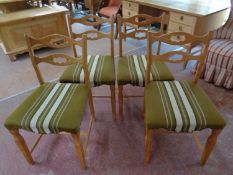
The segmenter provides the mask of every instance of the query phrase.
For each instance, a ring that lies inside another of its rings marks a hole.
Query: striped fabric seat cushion
[[[212,40],[210,45],[208,54],[207,59],[205,65],[204,74],[203,74],[205,81],[210,82],[214,82],[215,85],[219,86],[223,86],[227,88],[233,88],[233,41],[231,40]]]
[[[88,89],[83,85],[73,84],[51,83],[46,83],[38,88],[20,105],[18,107],[5,121],[5,127],[9,129],[23,129],[37,133],[47,134],[52,133],[58,133],[63,131],[73,133],[77,133],[80,128],[80,124],[85,111],[86,104],[88,95]]]
[[[115,83],[115,73],[114,60],[110,57],[112,56],[103,56],[97,55],[95,56],[88,56],[87,60],[88,62],[88,68],[90,75],[90,81],[93,87],[94,86],[98,86],[106,84],[107,85],[114,85]],[[60,78],[60,82],[65,83],[83,83],[84,81],[84,72],[81,65],[79,64],[75,64],[68,66],[64,73],[63,74]]]
[[[139,86],[143,87],[145,83],[145,77],[147,64],[147,60],[145,55],[129,55],[131,56],[126,56],[120,59],[118,67],[118,84],[121,85],[130,84],[135,86]],[[151,67],[151,80],[157,81],[166,80],[175,80],[165,63],[161,62],[154,62]]]
[[[208,97],[201,88],[197,85],[189,81],[158,81],[149,83],[145,90],[145,116],[146,126],[150,129],[157,129],[161,128],[177,132],[191,132],[197,130],[201,130],[206,128],[217,129],[221,129],[225,127],[225,122],[214,105]]]

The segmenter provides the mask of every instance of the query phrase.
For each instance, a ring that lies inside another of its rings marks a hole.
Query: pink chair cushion
[[[109,6],[107,7],[101,8],[99,12],[100,14],[104,16],[111,17],[112,15],[116,15],[119,9],[119,7],[117,6]]]

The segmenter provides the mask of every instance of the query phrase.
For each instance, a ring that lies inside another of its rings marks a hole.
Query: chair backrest
[[[80,18],[72,18],[70,15],[68,18],[69,23],[69,27],[71,38],[75,39],[82,38],[82,34],[83,36],[84,34],[87,36],[87,40],[98,40],[104,38],[108,38],[110,39],[111,51],[111,57],[114,58],[114,17],[108,18],[109,19],[99,17],[94,15],[90,15]],[[100,25],[104,24],[102,23],[106,23],[110,24],[110,31],[105,33],[101,32],[97,30],[88,30],[84,32],[77,33],[72,30],[72,25],[76,23],[83,24],[83,25],[97,27]],[[76,50],[74,47],[74,52],[76,56]]]
[[[203,67],[207,55],[209,44],[209,42],[211,38],[211,32],[205,35],[201,36],[197,36],[193,35],[183,32],[176,32],[167,34],[160,36],[157,35],[150,32],[149,31],[148,38],[148,43],[147,47],[148,61],[146,73],[146,83],[144,84],[148,84],[150,80],[151,65],[154,61],[158,61],[174,63],[178,63],[185,62],[191,60],[195,60],[199,61],[197,71],[194,78],[193,82],[196,83],[200,77]],[[199,44],[201,44],[201,49],[200,54],[196,55],[197,54],[193,55],[191,53],[182,51],[169,51],[165,53],[161,54],[157,55],[159,54],[154,55],[153,52],[153,43],[156,43],[154,42],[159,42],[177,46],[183,46],[188,44],[192,46]]]
[[[108,6],[115,6],[120,7],[122,4],[122,0],[109,0]]]
[[[85,35],[83,35],[81,40],[77,41],[66,36],[57,34],[52,34],[54,35],[50,35],[40,38],[35,38],[25,35],[28,47],[29,54],[39,82],[40,84],[44,84],[44,81],[38,65],[40,63],[46,63],[58,66],[65,66],[73,64],[78,64],[82,65],[84,71],[85,83],[88,87],[90,87],[89,76],[87,69],[87,39]],[[45,56],[40,56],[36,55],[34,51],[39,48],[44,47],[59,49],[64,48],[71,47],[74,45],[78,45],[81,49],[82,47],[82,55],[77,57],[75,57],[62,53],[56,53],[48,54]]]
[[[162,15],[159,17],[153,17],[149,15],[144,14],[140,14],[132,17],[126,18],[122,18],[119,14],[118,19],[118,23],[119,41],[119,56],[122,57],[123,53],[123,40],[127,38],[132,38],[138,40],[145,40],[147,39],[148,31],[150,31],[151,27],[150,26],[155,23],[159,23],[160,25],[160,30],[158,31],[161,35],[163,32],[163,27],[164,15]],[[126,30],[126,26],[134,26],[134,25],[136,26],[135,30],[127,32]],[[149,28],[147,29],[140,29],[140,27],[145,27],[145,26]],[[122,25],[124,29],[123,31],[122,29]]]

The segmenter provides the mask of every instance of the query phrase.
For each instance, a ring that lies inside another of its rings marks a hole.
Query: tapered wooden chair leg
[[[145,129],[145,147],[144,162],[146,164],[148,164],[150,160],[151,149],[152,143],[152,136],[153,130]]]
[[[34,164],[34,162],[32,158],[31,154],[25,142],[24,138],[20,135],[19,130],[9,130],[10,134],[11,133],[14,138],[15,142],[26,159],[29,164]]]
[[[111,85],[110,87],[111,95],[111,99],[112,111],[112,115],[114,122],[116,119],[116,109],[115,105],[116,107],[115,98],[115,85]]]
[[[216,143],[218,135],[220,134],[221,130],[219,130],[215,129],[217,130],[212,130],[212,132],[211,134],[208,138],[204,149],[202,155],[200,163],[203,167],[205,165],[205,161],[206,162],[214,147]]]
[[[89,105],[91,113],[91,115],[94,121],[96,121],[95,110],[94,111],[93,98],[92,93],[90,90],[89,97]]]
[[[77,156],[80,161],[80,164],[82,169],[86,169],[87,167],[85,159],[85,155],[84,152],[80,138],[79,132],[78,134],[72,134],[72,136],[74,140],[76,150]]]
[[[119,107],[119,114],[121,118],[122,121],[124,121],[123,110],[123,87],[124,86],[120,85],[118,87],[119,92],[118,93]]]

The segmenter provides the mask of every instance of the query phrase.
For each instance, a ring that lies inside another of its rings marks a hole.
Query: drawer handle
[[[129,3],[128,6],[131,7],[131,3]]]
[[[180,36],[178,35],[177,34],[177,39],[180,40]]]
[[[182,26],[179,26],[179,31],[182,31]]]
[[[183,21],[184,17],[182,16],[181,15],[180,20]]]
[[[131,14],[129,11],[128,13],[129,17]]]

